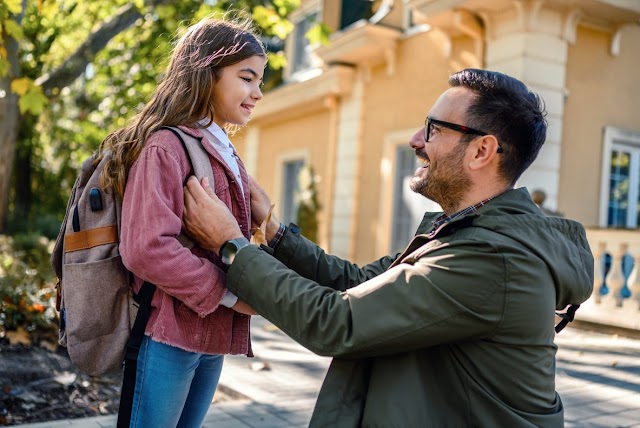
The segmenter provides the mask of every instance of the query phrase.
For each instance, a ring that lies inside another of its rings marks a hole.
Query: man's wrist
[[[271,237],[268,241],[268,246],[273,249],[275,250],[277,248],[281,241],[283,237],[286,230],[286,226],[282,223],[279,223],[278,229],[276,231]]]
[[[269,223],[267,224],[265,232],[265,237],[268,242],[270,242],[275,237],[278,232],[281,232],[283,225],[281,222],[276,219],[272,217]]]
[[[239,237],[227,241],[221,246],[220,251],[220,256],[222,261],[225,265],[230,266],[235,258],[238,252],[250,244],[249,240],[244,237]]]

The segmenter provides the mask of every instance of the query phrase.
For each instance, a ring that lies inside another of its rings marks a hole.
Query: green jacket
[[[335,356],[322,387],[310,425],[314,427],[563,427],[563,405],[555,389],[554,310],[586,301],[593,287],[593,259],[582,225],[566,219],[545,217],[531,200],[526,189],[516,189],[495,198],[475,213],[452,221],[432,236],[425,235],[438,213],[427,213],[409,247],[397,257],[385,257],[362,268],[327,253],[301,236],[295,227],[289,228],[274,257],[255,246],[240,250],[228,273],[227,287],[235,294],[301,344],[319,355]]]

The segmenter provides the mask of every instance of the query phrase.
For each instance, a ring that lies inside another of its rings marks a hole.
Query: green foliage
[[[317,45],[315,44],[326,45],[329,43],[329,38],[331,31],[329,27],[325,23],[319,22],[314,25],[306,32],[305,36],[309,41],[311,45]]]
[[[2,2],[9,12],[13,14],[19,14],[22,10],[22,1],[20,0],[2,0]]]
[[[19,109],[22,114],[29,113],[34,115],[38,115],[42,112],[44,108],[48,103],[48,99],[44,95],[41,87],[30,84],[26,92],[20,97],[19,102]]]
[[[89,2],[50,0],[28,0],[20,24],[19,59],[19,75],[12,77],[12,91],[20,96],[19,104],[22,117],[11,191],[8,229],[10,233],[37,232],[51,238],[55,237],[55,224],[61,222],[68,196],[82,161],[96,149],[107,134],[122,126],[141,109],[149,98],[168,61],[173,44],[184,28],[203,17],[224,15],[228,10],[238,10],[253,18],[267,40],[285,36],[293,28],[286,16],[299,5],[299,0],[278,0],[268,3],[256,0],[195,2],[187,0],[167,2],[159,6],[149,7],[141,0],[134,2],[143,15],[134,25],[118,34],[99,52],[80,77],[68,86],[44,94],[38,83],[40,78],[65,63],[67,59],[103,21],[115,15],[119,8],[129,3],[125,0],[96,0]],[[269,67],[265,73],[265,88],[272,88],[281,80],[284,55],[280,52],[269,52]],[[17,17],[9,12],[7,0],[0,0],[0,27],[8,20],[13,35]],[[5,63],[6,51],[0,39],[0,73]]]
[[[54,310],[55,289],[53,282],[53,274],[48,263],[50,252],[48,239],[34,235],[18,235],[12,238],[0,235],[0,337],[4,336],[7,331],[15,330],[21,327],[28,332],[32,332],[53,329],[53,322],[57,316]]]
[[[305,237],[317,243],[318,235],[318,229],[319,225],[317,215],[321,208],[318,197],[317,187],[316,189],[317,178],[314,173],[313,167],[309,165],[305,165],[300,171],[298,179],[298,189],[296,195],[298,202],[298,210],[296,220],[296,224],[301,227]]]
[[[10,19],[5,19],[3,23],[4,25],[4,30],[8,36],[13,38],[18,41],[22,39],[24,36],[22,29],[17,22]]]
[[[290,33],[293,28],[293,24],[291,22],[281,19],[278,13],[273,6],[266,7],[258,4],[253,10],[253,19],[260,27],[281,39],[284,39]]]
[[[273,53],[269,55],[268,61],[269,65],[272,69],[277,70],[284,68],[287,64],[286,58],[284,54],[284,52],[276,52],[278,53]]]

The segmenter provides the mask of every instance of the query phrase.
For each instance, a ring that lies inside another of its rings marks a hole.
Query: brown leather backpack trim
[[[100,245],[120,242],[119,241],[117,228],[116,224],[111,226],[108,226],[71,233],[66,235],[65,238],[64,248],[65,252],[71,252],[94,247]]]

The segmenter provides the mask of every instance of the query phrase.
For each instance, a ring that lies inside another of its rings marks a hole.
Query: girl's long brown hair
[[[211,96],[214,83],[219,79],[222,68],[236,63],[255,55],[266,57],[264,47],[255,34],[250,19],[226,20],[207,18],[190,27],[178,41],[164,76],[156,88],[150,100],[127,126],[108,135],[101,143],[95,165],[103,158],[106,152],[110,151],[112,155],[101,175],[101,181],[104,188],[113,189],[122,199],[129,170],[142,151],[145,142],[154,131],[163,126],[185,125],[194,127],[198,121],[206,117],[213,121],[214,101]]]

